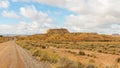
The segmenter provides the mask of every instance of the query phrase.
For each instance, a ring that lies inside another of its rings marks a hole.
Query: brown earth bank
[[[42,62],[39,62],[32,57],[28,52],[19,46],[13,41],[8,41],[10,42],[1,43],[0,46],[0,68],[50,68],[50,67],[46,62],[46,64]]]

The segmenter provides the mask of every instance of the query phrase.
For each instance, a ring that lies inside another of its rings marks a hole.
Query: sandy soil
[[[61,56],[66,57],[72,60],[79,61],[85,64],[89,64],[90,60],[94,60],[94,63],[98,66],[100,67],[98,68],[107,68],[105,67],[112,68],[120,68],[120,65],[118,64],[117,64],[116,60],[119,56],[120,57],[119,55],[106,54],[102,53],[95,52],[84,50],[72,49],[68,49],[60,48],[50,47],[50,49],[54,51]],[[93,55],[97,58],[86,56],[75,55],[67,52],[68,51],[79,53],[77,52],[82,51],[86,53],[84,54],[88,54]]]
[[[50,68],[50,66],[41,62],[39,62],[34,59],[33,58],[28,52],[19,46],[13,41],[8,41],[10,42],[2,43],[0,45],[0,68]]]

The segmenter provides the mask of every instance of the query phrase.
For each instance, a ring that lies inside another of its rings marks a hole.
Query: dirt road
[[[0,68],[50,68],[50,66],[41,62],[39,62],[34,59],[33,58],[28,52],[19,46],[13,41],[8,41],[10,42],[2,43],[0,45]]]

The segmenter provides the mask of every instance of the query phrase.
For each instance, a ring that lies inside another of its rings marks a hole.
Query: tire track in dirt
[[[17,45],[14,41],[10,41],[5,43],[0,44],[0,68],[50,68],[50,65],[46,64],[42,62],[39,62],[32,57],[28,52],[21,47]]]

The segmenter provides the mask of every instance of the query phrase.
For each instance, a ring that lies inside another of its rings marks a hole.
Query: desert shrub
[[[53,54],[44,54],[40,56],[40,60],[45,61],[47,61],[51,63],[56,63],[58,60],[57,56]]]
[[[90,63],[95,63],[95,60],[94,59],[90,59],[89,62]]]
[[[95,54],[91,53],[93,54],[87,54],[88,58],[89,57],[97,58]]]
[[[52,63],[56,63],[58,61],[59,57],[58,55],[53,53],[53,52],[42,50],[38,49],[40,50],[37,50],[33,52],[33,56],[35,56],[39,57],[39,60],[42,61],[46,61]]]
[[[102,50],[98,50],[97,52],[102,53]]]
[[[84,65],[79,62],[72,61],[66,58],[61,58],[58,63],[56,68],[84,68]]]
[[[16,42],[17,44],[24,48],[28,50],[32,49],[33,47],[25,42]]]
[[[114,64],[116,65],[105,66],[105,68],[119,68],[118,65]]]
[[[46,49],[48,47],[44,45],[43,45],[39,47],[43,48],[41,49]]]
[[[0,39],[0,43],[6,42],[9,41],[9,37],[7,37],[1,36]]]
[[[76,56],[77,53],[69,50],[66,52],[73,54],[75,54]]]
[[[31,50],[32,48],[32,46],[27,45],[27,47],[24,47],[28,50]]]
[[[33,51],[32,55],[35,56],[39,56],[39,50],[34,50],[36,51]]]
[[[81,51],[79,51],[79,55],[83,55],[84,57],[85,53],[86,52]]]
[[[85,67],[88,68],[98,68],[96,66],[92,64],[89,64]]]
[[[118,63],[120,63],[120,58],[117,58],[116,61]]]

